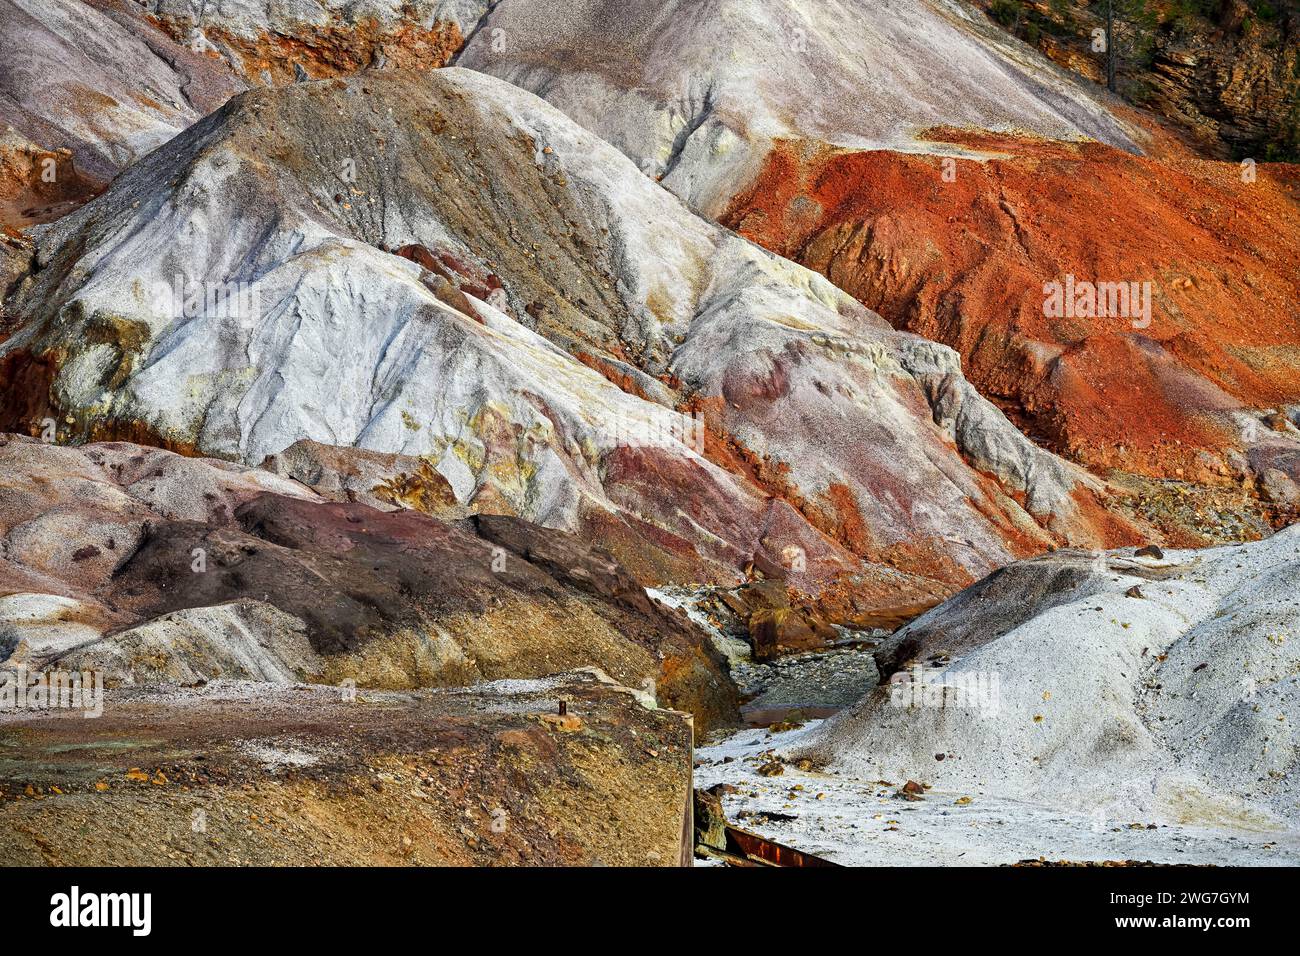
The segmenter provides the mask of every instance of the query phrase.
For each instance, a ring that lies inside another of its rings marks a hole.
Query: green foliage
[[[1017,0],[994,0],[989,10],[990,16],[1004,27],[1009,28],[1015,26],[1024,11],[1022,3]]]
[[[1219,0],[1172,0],[1166,6],[1162,22],[1163,26],[1184,36],[1193,34],[1207,28],[1219,11]]]
[[[1160,37],[1208,35],[1223,27],[1225,8],[1222,0],[1114,0],[1115,36],[1110,40],[1116,56],[1118,92],[1134,103],[1148,104],[1156,94],[1157,88],[1144,73],[1153,66]],[[1047,0],[1047,12],[1040,12],[1041,2],[1036,4],[1020,0],[990,0],[988,14],[1004,28],[1035,46],[1045,34],[1068,38],[1067,43],[1091,30],[1099,18],[1104,23],[1109,0],[1086,0],[1089,17],[1085,31],[1076,15],[1081,0]],[[1263,29],[1268,46],[1295,43],[1293,16],[1300,12],[1300,0],[1245,0],[1251,10],[1241,28],[1244,36]],[[1300,162],[1300,82],[1295,83],[1290,95],[1295,106],[1287,128],[1273,142],[1260,146],[1256,155],[1268,161]],[[1296,79],[1300,81],[1300,58],[1295,59]]]
[[[1100,0],[1098,12],[1104,19],[1108,2],[1113,2],[1114,16],[1114,34],[1108,40],[1119,67],[1128,66],[1149,67],[1153,61],[1156,47],[1155,32],[1159,22],[1159,13],[1152,0]]]
[[[1033,45],[1037,44],[1044,33],[1061,36],[1071,35],[1073,23],[1069,0],[1049,0],[1050,16],[1045,15],[1023,0],[993,0],[989,8],[989,15],[1006,29]]]
[[[1293,94],[1294,99],[1286,130],[1280,137],[1265,146],[1264,155],[1265,161],[1277,162],[1300,163],[1300,94],[1300,90],[1295,90]]]

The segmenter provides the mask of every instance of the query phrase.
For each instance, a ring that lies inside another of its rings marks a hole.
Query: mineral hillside
[[[1288,143],[1296,107],[1295,14],[1286,3],[1160,4],[1134,25],[1115,94],[1088,48],[1099,4],[947,0],[221,0],[0,0],[0,863],[690,865],[694,856],[745,863],[708,822],[729,815],[765,837],[837,862],[1013,863],[1041,843],[1063,858],[1259,863],[1300,858],[1295,769],[1297,515],[1300,511],[1300,172]],[[881,800],[921,804],[951,795],[909,849],[877,822]],[[830,797],[823,810],[791,811],[800,791],[784,775]],[[59,705],[54,678],[77,676],[81,707]]]

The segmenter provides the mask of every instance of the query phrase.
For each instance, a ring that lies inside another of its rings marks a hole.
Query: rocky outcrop
[[[1224,158],[1300,159],[1300,68],[1300,7],[1290,0],[1251,3],[1246,0],[1226,0],[1204,5],[1206,15],[1198,15],[1183,5],[1157,5],[1155,23],[1138,27],[1124,26],[1118,88],[1122,95],[1187,130],[1199,147]],[[1105,72],[1101,54],[1093,52],[1093,31],[1104,25],[1104,9],[1078,0],[1065,4],[1021,1],[1018,12],[1001,3],[1002,21],[1060,65],[1097,82],[1104,82]],[[993,8],[992,0],[977,0],[980,8]]]
[[[1218,24],[1196,24],[1192,30],[1157,37],[1150,73],[1140,78],[1149,83],[1149,95],[1143,95],[1142,105],[1193,128],[1201,142],[1222,143],[1231,158],[1253,157],[1258,160],[1300,161],[1300,32],[1300,8],[1293,4],[1268,4],[1273,11],[1283,8],[1273,20],[1258,16],[1239,1],[1222,5],[1229,11]],[[1240,20],[1233,23],[1233,10]]]
[[[615,145],[693,206],[775,252],[813,268],[894,324],[957,349],[971,382],[1036,441],[1103,474],[1116,468],[1154,479],[1243,488],[1254,497],[1250,519],[1287,520],[1252,461],[1259,441],[1288,461],[1296,436],[1255,426],[1300,399],[1296,328],[1287,317],[1298,296],[1299,181],[1295,167],[1206,163],[1153,122],[1003,35],[967,4],[929,0],[893,0],[798,12],[782,4],[714,4],[677,12],[692,28],[661,31],[660,4],[633,4],[620,17],[618,55],[591,55],[606,24],[596,4],[560,19],[534,4],[505,0],[484,21],[520,41],[496,51],[478,34],[457,61],[534,90]],[[1174,525],[1168,533],[1189,542],[1215,538],[1213,527]]]
[[[450,686],[501,678],[529,678],[594,664],[633,688],[651,682],[661,701],[691,711],[706,729],[735,719],[736,691],[706,637],[684,618],[653,603],[618,563],[590,544],[513,519],[482,517],[461,525],[439,522],[412,510],[379,511],[365,505],[327,503],[298,484],[263,471],[119,443],[62,448],[14,436],[0,438],[4,495],[0,510],[0,658],[6,667],[100,672],[110,686],[189,685],[220,678],[285,683],[304,681],[386,688]]]
[[[473,32],[488,5],[484,0],[370,0],[360,3],[337,0],[295,0],[289,4],[262,0],[224,0],[219,5],[173,0],[5,0],[0,5],[0,60],[7,67],[0,76],[0,226],[24,227],[57,219],[99,192],[121,170],[222,105],[232,95],[250,85],[280,85],[371,70],[425,70],[445,65]]]
[[[330,501],[359,502],[381,510],[404,507],[437,517],[463,518],[469,515],[471,509],[458,503],[455,490],[450,481],[423,458],[326,445],[305,439],[262,461],[261,467],[299,482]]]
[[[917,779],[940,788],[1103,814],[1104,818],[1265,829],[1296,825],[1297,738],[1292,723],[1300,692],[1297,651],[1289,637],[1299,622],[1293,587],[1300,555],[1300,529],[1292,528],[1257,543],[1198,551],[1061,552],[1006,568],[907,626],[878,654],[887,682],[855,708],[833,718],[811,735],[798,755],[872,779]]]
[[[0,339],[7,337],[16,318],[11,319],[6,310],[6,295],[10,286],[18,281],[30,268],[31,243],[17,231],[8,231],[0,228]]]
[[[52,220],[69,211],[96,191],[97,184],[82,177],[73,163],[71,151],[65,148],[53,150],[38,146],[9,127],[0,133],[0,229],[4,229],[6,238],[12,238],[23,226]],[[0,272],[1,292],[13,277]]]
[[[472,34],[489,5],[487,0],[338,0],[296,0],[290,4],[260,0],[225,0],[217,9],[197,8],[188,0],[148,0],[145,15],[177,41],[219,59],[252,84],[274,85],[347,75],[367,69],[423,70],[443,66],[458,52],[465,38]]]
[[[41,233],[37,267],[13,301],[27,323],[0,348],[10,385],[1,401],[7,427],[28,429],[51,417],[71,439],[131,437],[254,464],[305,439],[421,460],[438,478],[394,461],[394,481],[433,483],[428,501],[521,518],[599,538],[645,580],[735,580],[748,565],[825,601],[840,618],[934,598],[1017,555],[1067,540],[1103,545],[1133,532],[1106,513],[1103,486],[1030,444],[963,379],[955,352],[902,334],[821,279],[697,218],[614,151],[526,92],[464,69],[418,75],[382,74],[248,93],[126,173],[96,202]]]
[[[87,721],[79,711],[0,711],[0,727],[10,744],[0,776],[0,857],[12,865],[160,866],[165,865],[429,865],[690,866],[691,726],[686,714],[645,708],[632,692],[588,671],[535,681],[503,681],[466,689],[398,693],[219,682],[194,691],[109,691],[98,719]]]
[[[5,0],[0,5],[0,60],[6,67],[0,74],[0,213],[18,186],[50,190],[55,184],[27,172],[27,182],[17,183],[12,142],[18,137],[31,145],[23,148],[58,158],[56,184],[85,200],[122,169],[219,106],[244,84],[225,68],[170,38],[143,19],[137,6],[124,0]]]

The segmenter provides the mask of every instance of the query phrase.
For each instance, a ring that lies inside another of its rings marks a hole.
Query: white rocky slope
[[[490,73],[533,91],[617,147],[705,215],[716,216],[753,179],[775,140],[794,137],[857,149],[951,152],[951,148],[917,142],[926,130],[943,125],[1020,132],[1058,139],[1092,138],[1124,148],[1135,148],[1129,132],[1083,85],[1023,45],[990,27],[983,15],[958,0],[583,0],[557,5],[521,0],[500,0],[456,61],[458,65]]]
[[[962,378],[955,352],[894,330],[826,281],[698,218],[606,144],[524,90],[467,70],[408,75],[383,73],[247,93],[130,169],[98,200],[40,233],[36,268],[13,299],[23,327],[0,347],[10,383],[2,405],[10,428],[71,417],[68,436],[140,436],[254,464],[302,439],[426,457],[464,501],[573,529],[586,506],[628,514],[736,569],[760,554],[774,568],[791,545],[806,551],[813,579],[853,566],[858,556],[888,553],[926,573],[979,574],[1058,535],[1089,544],[1115,531],[1082,472],[1032,446]],[[705,409],[721,446],[706,461],[680,408],[688,400]]]
[[[200,53],[174,41],[142,17],[137,6],[124,0],[108,0],[93,4],[77,0],[0,0],[0,123],[43,149],[69,148],[80,173],[101,183],[219,106],[245,84]]]
[[[1173,551],[1160,558],[1114,552],[1097,556],[1060,552],[1006,568],[910,624],[879,659],[897,674],[856,707],[822,724],[795,752],[858,779],[919,780],[940,790],[1098,814],[1101,818],[1261,830],[1300,824],[1300,775],[1296,774],[1300,688],[1300,526],[1259,542],[1200,551]],[[914,685],[917,664],[925,684]]]

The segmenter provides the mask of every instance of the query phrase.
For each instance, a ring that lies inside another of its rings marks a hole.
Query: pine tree
[[[1117,93],[1117,73],[1126,60],[1146,55],[1153,42],[1153,31],[1156,24],[1156,14],[1149,0],[1105,0],[1106,34],[1106,69],[1108,90]]]
[[[1117,92],[1116,78],[1118,45],[1115,33],[1114,8],[1114,0],[1107,0],[1106,19],[1107,54],[1107,87],[1113,93]]]

